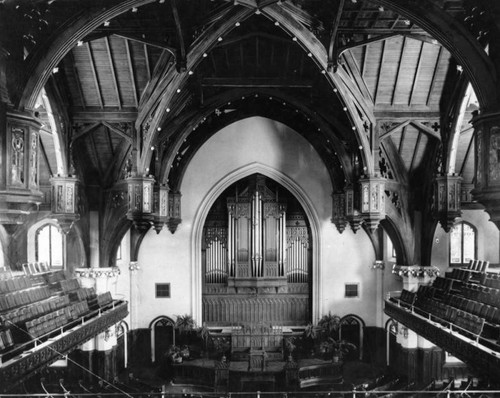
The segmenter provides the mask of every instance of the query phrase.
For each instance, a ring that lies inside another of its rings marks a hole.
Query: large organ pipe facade
[[[282,187],[260,175],[255,175],[237,183],[226,191],[216,202],[209,213],[205,225],[202,259],[204,268],[203,303],[203,321],[210,325],[226,325],[255,322],[260,319],[273,320],[276,325],[295,325],[304,324],[310,321],[310,271],[311,255],[308,223],[302,208],[296,199]]]

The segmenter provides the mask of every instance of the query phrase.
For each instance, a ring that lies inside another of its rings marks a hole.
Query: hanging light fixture
[[[56,219],[64,234],[68,234],[74,223],[80,219],[79,208],[78,210],[79,194],[79,178],[72,176],[62,176],[58,175],[50,178],[51,188],[51,217]]]
[[[363,219],[357,209],[357,204],[354,187],[352,184],[348,184],[345,189],[345,216],[350,225],[353,232],[356,233],[360,227],[363,221]]]
[[[462,178],[454,173],[450,175],[437,175],[434,181],[434,192],[433,211],[435,219],[437,219],[445,231],[449,232],[455,221],[461,214],[461,184]]]
[[[361,201],[361,215],[370,232],[374,232],[378,227],[381,220],[385,218],[385,178],[375,175],[377,176],[366,176],[360,179]]]
[[[332,193],[332,216],[331,220],[335,225],[340,234],[344,231],[347,224],[346,213],[346,194],[341,191]]]

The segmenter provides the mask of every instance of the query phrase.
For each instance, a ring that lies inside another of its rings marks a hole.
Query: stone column
[[[475,187],[472,192],[474,199],[484,205],[486,211],[490,216],[490,220],[500,228],[500,112],[483,114],[473,117],[472,123],[475,131],[475,157],[476,161],[475,170]]]
[[[385,295],[384,294],[384,277],[385,263],[381,260],[375,260],[373,264],[369,267],[375,272],[376,284],[376,318],[377,326],[383,328],[384,322],[384,310],[383,312]]]
[[[138,328],[138,312],[139,292],[138,273],[140,270],[139,262],[135,261],[131,261],[129,266],[130,276],[130,300],[129,304],[130,322],[130,329],[134,330]]]

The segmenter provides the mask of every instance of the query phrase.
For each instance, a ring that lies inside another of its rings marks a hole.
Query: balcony
[[[486,345],[487,342],[479,338],[473,338],[457,326],[447,322],[442,322],[434,316],[425,316],[425,314],[416,313],[414,306],[404,306],[398,299],[392,300],[385,300],[385,313],[392,318],[431,342],[465,362],[473,366],[485,374],[489,375],[493,379],[497,378],[500,373],[500,352]]]
[[[79,346],[117,323],[128,314],[127,302],[115,300],[103,307],[89,312],[77,319],[64,325],[57,329],[17,346],[5,353],[0,355],[0,378],[2,382],[0,386],[0,392],[6,392],[25,380],[62,356],[67,354]]]

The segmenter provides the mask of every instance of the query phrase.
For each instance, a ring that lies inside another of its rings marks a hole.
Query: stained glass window
[[[453,226],[450,232],[450,265],[455,266],[467,265],[470,260],[476,259],[476,230],[472,225],[464,222],[460,222]]]

